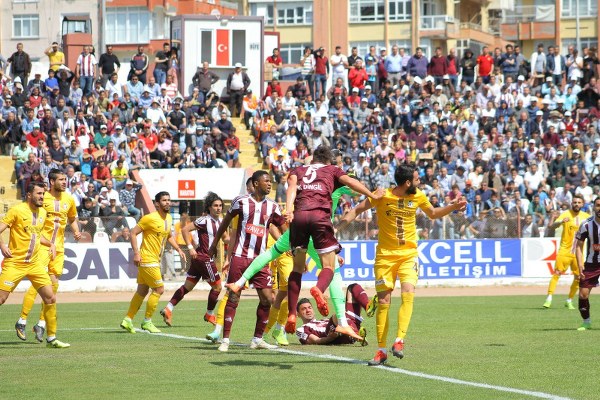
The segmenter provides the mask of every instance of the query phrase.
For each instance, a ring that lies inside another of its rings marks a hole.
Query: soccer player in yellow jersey
[[[60,277],[63,271],[64,263],[64,234],[67,223],[69,224],[77,241],[81,238],[78,222],[76,205],[72,196],[66,192],[67,186],[67,176],[58,169],[52,169],[48,175],[50,189],[44,193],[43,207],[47,214],[42,233],[44,237],[54,244],[56,248],[56,256],[51,261],[48,252],[41,252],[39,259],[40,264],[47,269],[51,280],[54,293],[58,290]],[[32,308],[38,292],[34,286],[30,286],[24,297],[21,315],[15,326],[18,335],[22,340],[26,339],[25,332],[27,317]],[[33,328],[37,340],[42,343],[46,325],[44,314],[44,305],[42,302],[42,310],[39,321]]]
[[[578,194],[573,196],[571,204],[571,209],[564,212],[558,217],[555,223],[551,225],[551,229],[555,229],[562,225],[563,229],[553,275],[550,281],[548,289],[548,295],[543,305],[544,308],[550,308],[552,303],[552,298],[560,277],[570,268],[574,276],[565,305],[568,309],[577,309],[572,303],[572,298],[576,295],[579,287],[579,272],[575,252],[577,242],[575,235],[582,222],[591,216],[587,213],[580,210],[585,202],[582,195]]]
[[[24,277],[28,278],[33,286],[39,293],[45,305],[44,310],[48,333],[47,346],[54,348],[64,348],[71,346],[56,339],[57,322],[56,317],[56,296],[52,288],[52,283],[48,274],[46,267],[39,262],[39,257],[46,257],[43,253],[49,252],[51,260],[56,254],[56,246],[44,237],[42,232],[47,213],[43,207],[45,189],[43,183],[33,182],[27,188],[26,201],[10,209],[0,222],[0,236],[8,228],[9,230],[9,245],[4,244],[0,238],[0,250],[4,258],[0,275],[0,305],[4,303],[10,294]]]
[[[138,268],[137,289],[132,299],[126,316],[119,326],[131,333],[136,333],[132,320],[137,313],[150,289],[151,293],[147,302],[145,316],[140,328],[151,333],[160,333],[159,329],[154,326],[151,319],[157,307],[160,297],[165,291],[160,269],[160,261],[167,240],[179,254],[181,258],[181,262],[185,265],[185,255],[177,243],[172,233],[172,218],[169,213],[171,204],[169,193],[163,191],[156,194],[154,201],[157,211],[148,214],[141,218],[138,223],[131,231],[131,244],[134,255],[134,262]],[[137,236],[140,232],[143,236],[141,248],[138,248]]]
[[[387,189],[380,199],[366,199],[345,215],[337,229],[341,229],[363,212],[375,207],[379,225],[378,243],[374,268],[378,305],[376,311],[376,323],[378,344],[379,348],[369,365],[383,365],[387,359],[387,349],[388,315],[391,299],[391,294],[395,286],[396,278],[400,279],[402,303],[399,310],[397,335],[391,350],[393,355],[399,358],[403,358],[404,341],[413,311],[414,293],[419,271],[417,247],[416,216],[418,207],[431,219],[440,218],[454,211],[464,210],[467,203],[464,199],[457,198],[445,207],[434,208],[424,193],[417,188],[420,183],[419,175],[413,166],[405,165],[397,166],[394,176],[397,186],[392,189]]]

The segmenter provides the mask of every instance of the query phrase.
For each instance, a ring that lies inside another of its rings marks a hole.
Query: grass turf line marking
[[[389,367],[384,365],[376,366],[368,366],[366,362],[362,360],[355,359],[327,354],[322,354],[277,348],[270,351],[293,355],[332,360],[358,365],[367,366],[370,368],[377,368],[389,372],[411,376],[426,379],[473,387],[523,395],[536,398],[556,400],[570,400],[569,398],[536,391],[531,391],[483,383],[467,381],[448,377],[417,372],[395,367]],[[194,337],[165,333],[151,333],[136,328],[136,332],[141,333],[146,333],[152,336],[161,336],[175,339],[196,341],[213,344],[212,342],[204,338]],[[242,347],[250,347],[247,344],[231,342],[230,345]]]

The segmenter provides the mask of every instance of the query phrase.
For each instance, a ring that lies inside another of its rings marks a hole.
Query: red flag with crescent
[[[229,34],[229,30],[217,29],[216,32],[216,48],[217,52],[216,57],[216,64],[220,66],[229,66],[230,64]]]

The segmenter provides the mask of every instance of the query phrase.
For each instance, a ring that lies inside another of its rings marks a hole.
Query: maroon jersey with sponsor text
[[[198,239],[198,246],[196,250],[198,254],[206,258],[210,258],[208,255],[208,250],[212,244],[219,227],[223,219],[214,219],[211,215],[207,215],[198,218],[194,221],[194,225],[197,229]]]
[[[332,200],[331,195],[335,190],[344,185],[339,182],[339,178],[347,174],[341,169],[333,165],[311,164],[310,165],[297,167],[290,173],[297,176],[297,192],[294,207],[295,211],[324,210],[331,215]]]
[[[321,338],[326,337],[337,328],[332,318],[319,320],[314,319],[296,329],[296,334],[301,344],[305,346],[308,342],[308,339],[311,334]],[[345,314],[348,321],[352,328],[358,331],[363,320],[360,316],[351,311],[347,310]],[[345,335],[341,335],[328,344],[332,345],[349,344],[355,343],[355,339]]]
[[[233,217],[238,216],[238,224],[236,228],[236,235],[233,246],[233,255],[240,257],[253,259],[266,250],[266,245],[268,237],[269,227],[271,223],[279,227],[285,225],[285,220],[278,204],[267,198],[260,202],[256,201],[251,195],[244,195],[234,199],[228,213]]]

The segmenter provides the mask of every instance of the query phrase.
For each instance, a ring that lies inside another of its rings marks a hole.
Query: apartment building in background
[[[524,54],[530,55],[537,43],[566,45],[576,42],[576,6],[579,1],[580,46],[597,46],[599,33],[598,5],[599,0],[366,0],[275,0],[244,0],[243,10],[250,15],[265,17],[266,31],[274,31],[280,34],[281,52],[285,63],[298,63],[304,46],[324,46],[330,55],[337,44],[348,54],[352,46],[357,46],[360,55],[366,54],[370,46],[385,47],[397,45],[413,53],[417,46],[421,46],[429,57],[437,46],[445,50],[456,47],[459,57],[465,49],[470,48],[477,54],[483,46],[502,47],[509,43],[521,44]]]

